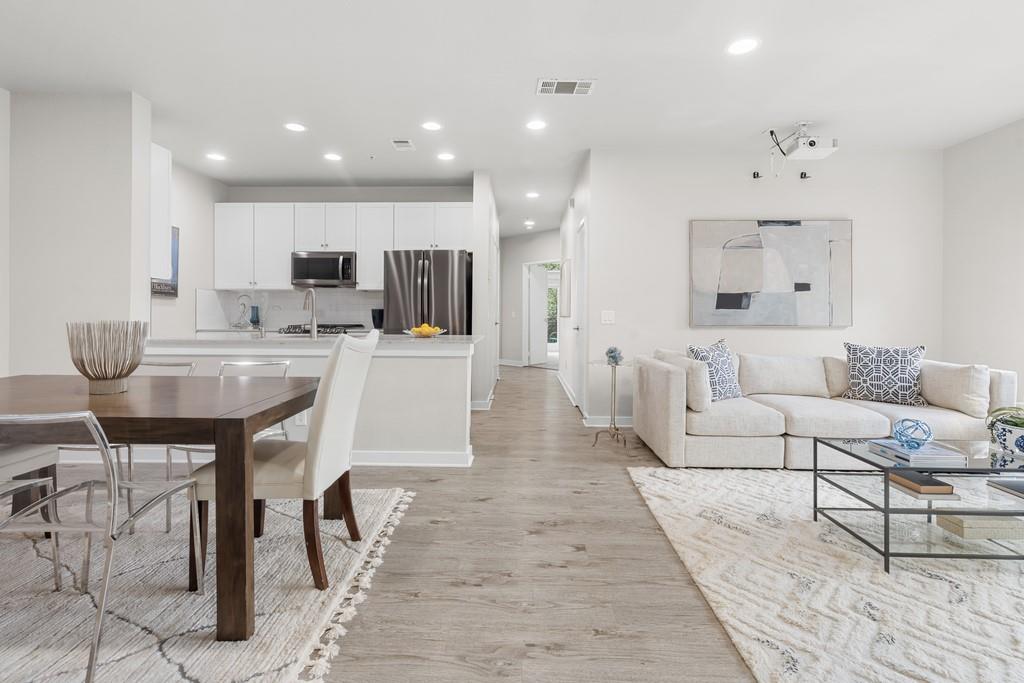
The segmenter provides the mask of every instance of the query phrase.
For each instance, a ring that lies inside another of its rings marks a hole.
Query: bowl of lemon
[[[422,324],[405,331],[405,333],[418,338],[428,338],[444,334],[447,330],[425,323]]]

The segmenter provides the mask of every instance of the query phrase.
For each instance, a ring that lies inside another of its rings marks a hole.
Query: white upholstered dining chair
[[[307,555],[315,586],[324,591],[329,585],[323,558],[319,528],[319,499],[330,486],[337,486],[349,535],[355,542],[361,539],[352,503],[349,474],[356,423],[367,375],[379,334],[375,329],[362,339],[342,335],[334,344],[318,387],[309,424],[308,440],[304,442],[271,439],[259,440],[254,443],[253,500],[302,499]],[[215,463],[208,463],[195,471],[202,554],[205,564],[209,500],[215,499]]]

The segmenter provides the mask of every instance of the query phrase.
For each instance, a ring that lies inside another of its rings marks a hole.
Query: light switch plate
[[[601,324],[615,324],[615,310],[603,310],[601,313]]]

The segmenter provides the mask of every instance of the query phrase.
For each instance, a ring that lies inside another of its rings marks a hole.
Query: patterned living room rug
[[[363,541],[351,543],[343,521],[321,520],[322,545],[330,586],[325,592],[314,588],[305,550],[300,501],[268,502],[264,535],[255,541],[256,628],[254,637],[244,642],[218,642],[215,638],[216,602],[215,508],[211,505],[205,596],[187,592],[188,566],[188,508],[184,496],[176,496],[172,533],[165,534],[163,509],[153,511],[139,526],[137,533],[118,542],[97,673],[97,681],[167,682],[320,680],[328,671],[330,658],[340,650],[338,641],[366,594],[395,528],[415,493],[394,489],[352,491]],[[104,556],[101,542],[94,541],[90,575],[90,594],[82,595],[76,589],[83,547],[81,537],[65,533],[61,538],[64,590],[53,592],[50,541],[21,535],[0,535],[0,681],[80,681],[84,679]],[[61,516],[75,518],[73,505]]]
[[[629,468],[634,483],[758,681],[959,681],[1024,681],[1024,564],[1015,561],[894,559],[891,574],[884,573],[880,556],[828,521],[812,522],[811,472],[773,470],[724,470]],[[963,552],[977,552],[984,542],[955,541],[922,516],[917,522],[894,522],[890,537],[907,549],[946,539]],[[983,480],[955,480],[957,492],[969,503],[990,495]],[[880,515],[870,514],[879,522],[865,521],[857,527],[872,539],[881,534]],[[851,499],[837,492],[823,494],[822,505],[850,505]],[[880,491],[878,478],[859,477],[861,492],[867,493],[871,482]],[[923,505],[907,496],[897,493],[894,502],[907,507]],[[865,517],[864,513],[849,513],[843,522]],[[1020,552],[1021,542],[1003,542]]]

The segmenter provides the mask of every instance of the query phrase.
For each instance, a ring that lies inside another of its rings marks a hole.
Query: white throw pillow
[[[849,365],[845,358],[826,356],[823,360],[830,397],[839,397],[849,389]]]
[[[691,359],[686,354],[677,351],[662,349],[655,349],[654,354],[655,359],[675,365],[684,369],[686,373],[686,402],[689,409],[696,412],[702,412],[707,410],[711,407],[712,395],[709,375],[706,363]]]
[[[921,366],[920,379],[922,396],[929,404],[958,411],[977,418],[984,418],[988,415],[989,407],[990,372],[988,367],[983,365],[963,365],[927,360],[923,360]]]
[[[775,394],[809,396],[830,398],[823,359],[817,356],[801,357],[775,356],[751,354],[740,354],[740,362],[739,381],[744,395],[761,394]]]

